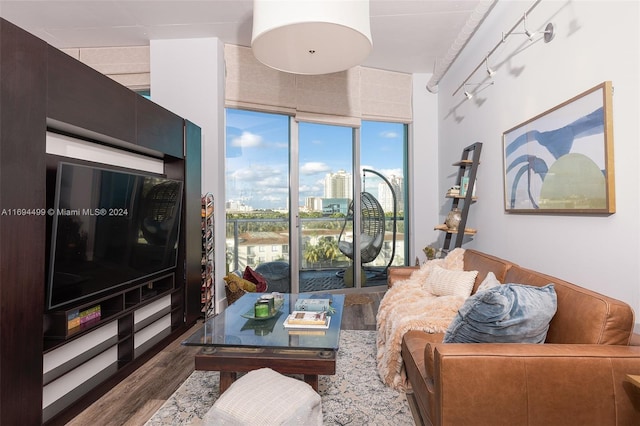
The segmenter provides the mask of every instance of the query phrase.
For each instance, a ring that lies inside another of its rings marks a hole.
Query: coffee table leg
[[[318,375],[310,375],[304,374],[304,379],[305,383],[309,384],[317,393],[318,390]]]
[[[221,371],[220,374],[220,388],[219,393],[220,395],[229,388],[230,385],[235,381],[237,377],[237,373],[235,372],[225,372]]]

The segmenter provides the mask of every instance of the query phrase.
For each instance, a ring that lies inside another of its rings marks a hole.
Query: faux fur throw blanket
[[[407,388],[407,381],[401,357],[401,344],[403,336],[409,330],[419,330],[431,333],[444,333],[466,299],[460,296],[436,296],[423,289],[423,284],[435,265],[452,270],[463,270],[464,249],[456,248],[449,253],[445,258],[427,261],[406,280],[397,282],[386,293],[381,301],[377,315],[377,363],[379,375],[385,384],[397,390],[405,392]]]

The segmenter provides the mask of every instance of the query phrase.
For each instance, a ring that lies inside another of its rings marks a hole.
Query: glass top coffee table
[[[263,294],[257,293],[247,293],[230,306],[222,313],[206,320],[202,327],[181,344],[202,347],[195,359],[195,370],[220,371],[220,393],[224,392],[235,380],[238,372],[246,372],[257,369],[267,367],[284,374],[302,374],[305,381],[317,391],[319,375],[334,375],[336,367],[336,356],[339,346],[340,329],[345,296],[341,294],[284,294],[284,303],[271,319],[252,319],[255,301]],[[284,322],[299,298],[309,298],[332,299],[331,306],[335,309],[327,329],[285,328]]]

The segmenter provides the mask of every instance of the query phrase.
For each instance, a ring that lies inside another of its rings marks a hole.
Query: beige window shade
[[[150,87],[150,53],[149,46],[133,46],[127,47],[91,48],[62,49],[62,51],[70,55],[105,75],[113,79],[123,85],[134,90],[139,89],[146,89]]]
[[[342,72],[320,75],[296,75],[296,111],[330,115],[343,116],[360,118],[361,114],[360,97],[360,71],[357,67]]]
[[[226,44],[224,53],[226,70],[225,89],[225,106],[230,107],[293,115],[308,121],[348,125],[346,123],[359,123],[361,119],[410,123],[412,119],[411,101],[412,95],[412,75],[357,66],[343,72],[321,75],[297,75],[274,70],[256,60],[250,48]],[[148,46],[62,49],[68,54],[133,90],[150,88],[150,52]]]
[[[295,120],[299,122],[307,122],[319,124],[325,124],[343,126],[357,128],[361,127],[361,120],[355,117],[343,116],[327,115],[314,113],[302,112],[298,111],[295,115]]]
[[[360,67],[361,73],[361,97],[362,119],[379,120],[399,122],[407,123],[412,121],[412,76],[409,74],[394,72],[362,67]]]
[[[262,110],[267,110],[271,107],[287,108],[296,109],[295,75],[277,71],[265,66],[255,59],[250,49],[227,44],[224,50],[226,72],[225,83],[225,101],[228,107],[240,104],[253,105]]]
[[[358,127],[361,119],[370,119],[409,123],[412,117],[411,106],[412,75],[373,69],[358,66],[343,72],[321,75],[296,75],[273,70],[256,60],[250,48],[226,44],[225,49],[226,80],[225,85],[225,103],[227,107],[247,108],[263,111],[281,112],[288,111],[295,113],[297,120],[337,124],[352,123]]]

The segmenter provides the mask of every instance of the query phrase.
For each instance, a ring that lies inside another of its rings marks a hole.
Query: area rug
[[[373,301],[370,297],[370,296],[363,294],[362,294],[351,293],[346,295],[344,303],[344,306],[363,305],[373,303]]]
[[[323,421],[324,425],[387,425],[392,424],[413,425],[414,423],[405,394],[394,390],[384,385],[378,376],[376,364],[376,331],[364,331],[342,330],[335,376],[320,376],[318,391],[322,399]],[[194,371],[181,386],[149,420],[146,426],[202,425],[202,419],[218,397],[219,381],[219,373],[215,372]]]

